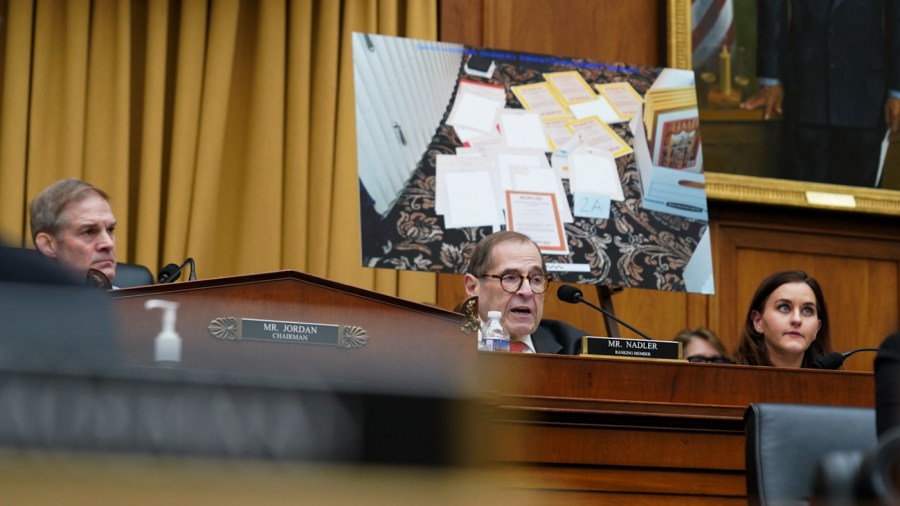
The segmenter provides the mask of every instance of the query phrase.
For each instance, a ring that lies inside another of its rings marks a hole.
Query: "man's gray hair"
[[[62,218],[62,213],[70,204],[82,201],[92,195],[97,195],[109,202],[109,197],[104,191],[84,181],[74,178],[67,178],[54,183],[41,192],[31,203],[29,207],[32,238],[35,242],[38,233],[46,233],[55,236],[67,225]]]

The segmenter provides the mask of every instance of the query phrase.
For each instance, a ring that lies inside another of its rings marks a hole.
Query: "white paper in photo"
[[[496,197],[502,208],[502,213],[506,213],[506,198],[505,191],[513,189],[514,184],[511,170],[513,167],[524,168],[550,168],[545,153],[535,150],[528,150],[520,149],[518,150],[494,150],[492,159],[495,167]]]
[[[651,89],[666,88],[689,86],[693,86],[695,83],[694,70],[688,70],[669,68],[663,68],[663,69],[657,78],[651,86]]]
[[[569,205],[564,186],[554,170],[545,168],[522,167],[521,168],[511,167],[513,185],[511,189],[517,191],[540,192],[546,193],[553,191],[557,203],[561,221],[564,223],[572,223],[574,219]]]
[[[507,229],[525,234],[537,244],[542,253],[558,255],[567,255],[569,252],[564,230],[560,217],[554,193],[521,192],[507,191],[507,204],[508,212]]]
[[[573,134],[568,140],[566,144],[562,145],[553,152],[551,156],[551,167],[556,171],[557,175],[560,179],[569,179],[570,169],[569,157],[580,145],[579,141]]]
[[[459,127],[466,129],[476,130],[483,133],[489,133],[494,129],[497,111],[503,107],[503,103],[476,93],[466,92],[468,93],[458,93],[447,123],[455,128]]]
[[[505,103],[506,97],[506,92],[504,86],[494,85],[464,80],[459,81],[458,93],[470,93],[477,94],[496,102]]]
[[[714,279],[712,269],[712,265],[711,244],[708,226],[697,245],[694,252],[684,270],[684,279],[686,290],[693,293],[710,294],[714,294]]]
[[[495,152],[494,160],[497,170],[499,176],[500,186],[498,198],[505,202],[505,191],[513,188],[513,181],[511,173],[511,167],[522,167],[549,168],[549,163],[544,153],[532,150],[517,150],[515,151],[501,151]]]
[[[472,140],[480,138],[491,134],[478,130],[476,130],[459,126],[455,126],[454,130],[456,134],[459,139],[464,145],[469,144]]]
[[[486,171],[462,171],[458,172],[449,172],[445,176],[448,200],[447,204],[448,212],[443,216],[446,228],[456,228],[486,226],[494,226],[500,223],[500,216],[498,215],[490,173]]]
[[[534,149],[548,153],[551,149],[541,123],[540,114],[535,112],[527,112],[520,110],[504,109],[499,112],[499,120],[502,134],[508,147],[512,149]]]
[[[462,157],[482,157],[489,156],[489,152],[478,148],[470,147],[466,147],[457,147],[455,151],[457,156]],[[437,155],[440,156],[447,156],[445,155]]]
[[[471,154],[467,156],[447,155],[437,155],[435,161],[435,213],[439,215],[443,215],[449,212],[449,193],[446,177],[447,173],[462,172],[482,171],[490,173],[494,170],[494,158],[491,156],[472,156]]]
[[[612,201],[624,201],[624,193],[615,160],[609,155],[588,150],[578,150],[570,155],[570,188],[573,194],[580,193],[603,195],[608,195]]]
[[[603,122],[608,124],[613,123],[617,123],[627,121],[627,119],[619,116],[615,110],[602,95],[595,100],[570,105],[569,108],[576,119],[582,119],[593,116],[597,117]]]
[[[505,149],[507,148],[505,138],[498,132],[494,131],[494,132],[473,138],[466,143],[467,146],[484,151],[492,150]]]

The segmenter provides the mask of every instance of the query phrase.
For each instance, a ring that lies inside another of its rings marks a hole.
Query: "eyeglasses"
[[[727,358],[720,356],[712,357],[708,357],[700,355],[694,355],[692,356],[686,357],[686,361],[693,363],[704,363],[727,364],[732,364],[733,362]]]
[[[531,289],[534,294],[543,294],[549,286],[550,280],[545,273],[539,273],[528,275],[524,275],[512,272],[501,275],[493,275],[487,274],[478,277],[483,278],[487,278],[498,279],[504,291],[511,293],[516,293],[522,286],[525,279],[528,279]]]

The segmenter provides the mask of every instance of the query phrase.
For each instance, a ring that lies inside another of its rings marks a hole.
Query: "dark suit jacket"
[[[900,331],[888,337],[881,345],[875,361],[876,403],[876,417],[878,434],[882,435],[890,429],[896,427],[900,427]]]
[[[885,127],[883,109],[889,89],[900,90],[900,0],[758,0],[758,76],[780,79],[785,87],[784,110],[786,119],[810,125],[877,128]],[[788,3],[792,11],[788,17]]]
[[[537,353],[553,354],[576,355],[580,354],[581,348],[581,338],[586,335],[590,334],[563,322],[555,320],[546,320],[541,320],[538,328],[531,336],[535,349]]]

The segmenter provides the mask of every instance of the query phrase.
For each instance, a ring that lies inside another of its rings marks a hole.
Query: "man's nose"
[[[103,230],[100,234],[98,244],[98,249],[104,250],[113,248],[115,245],[115,237],[107,231]]]
[[[534,293],[531,286],[530,279],[524,277],[517,293],[524,296],[529,295],[534,295]]]

